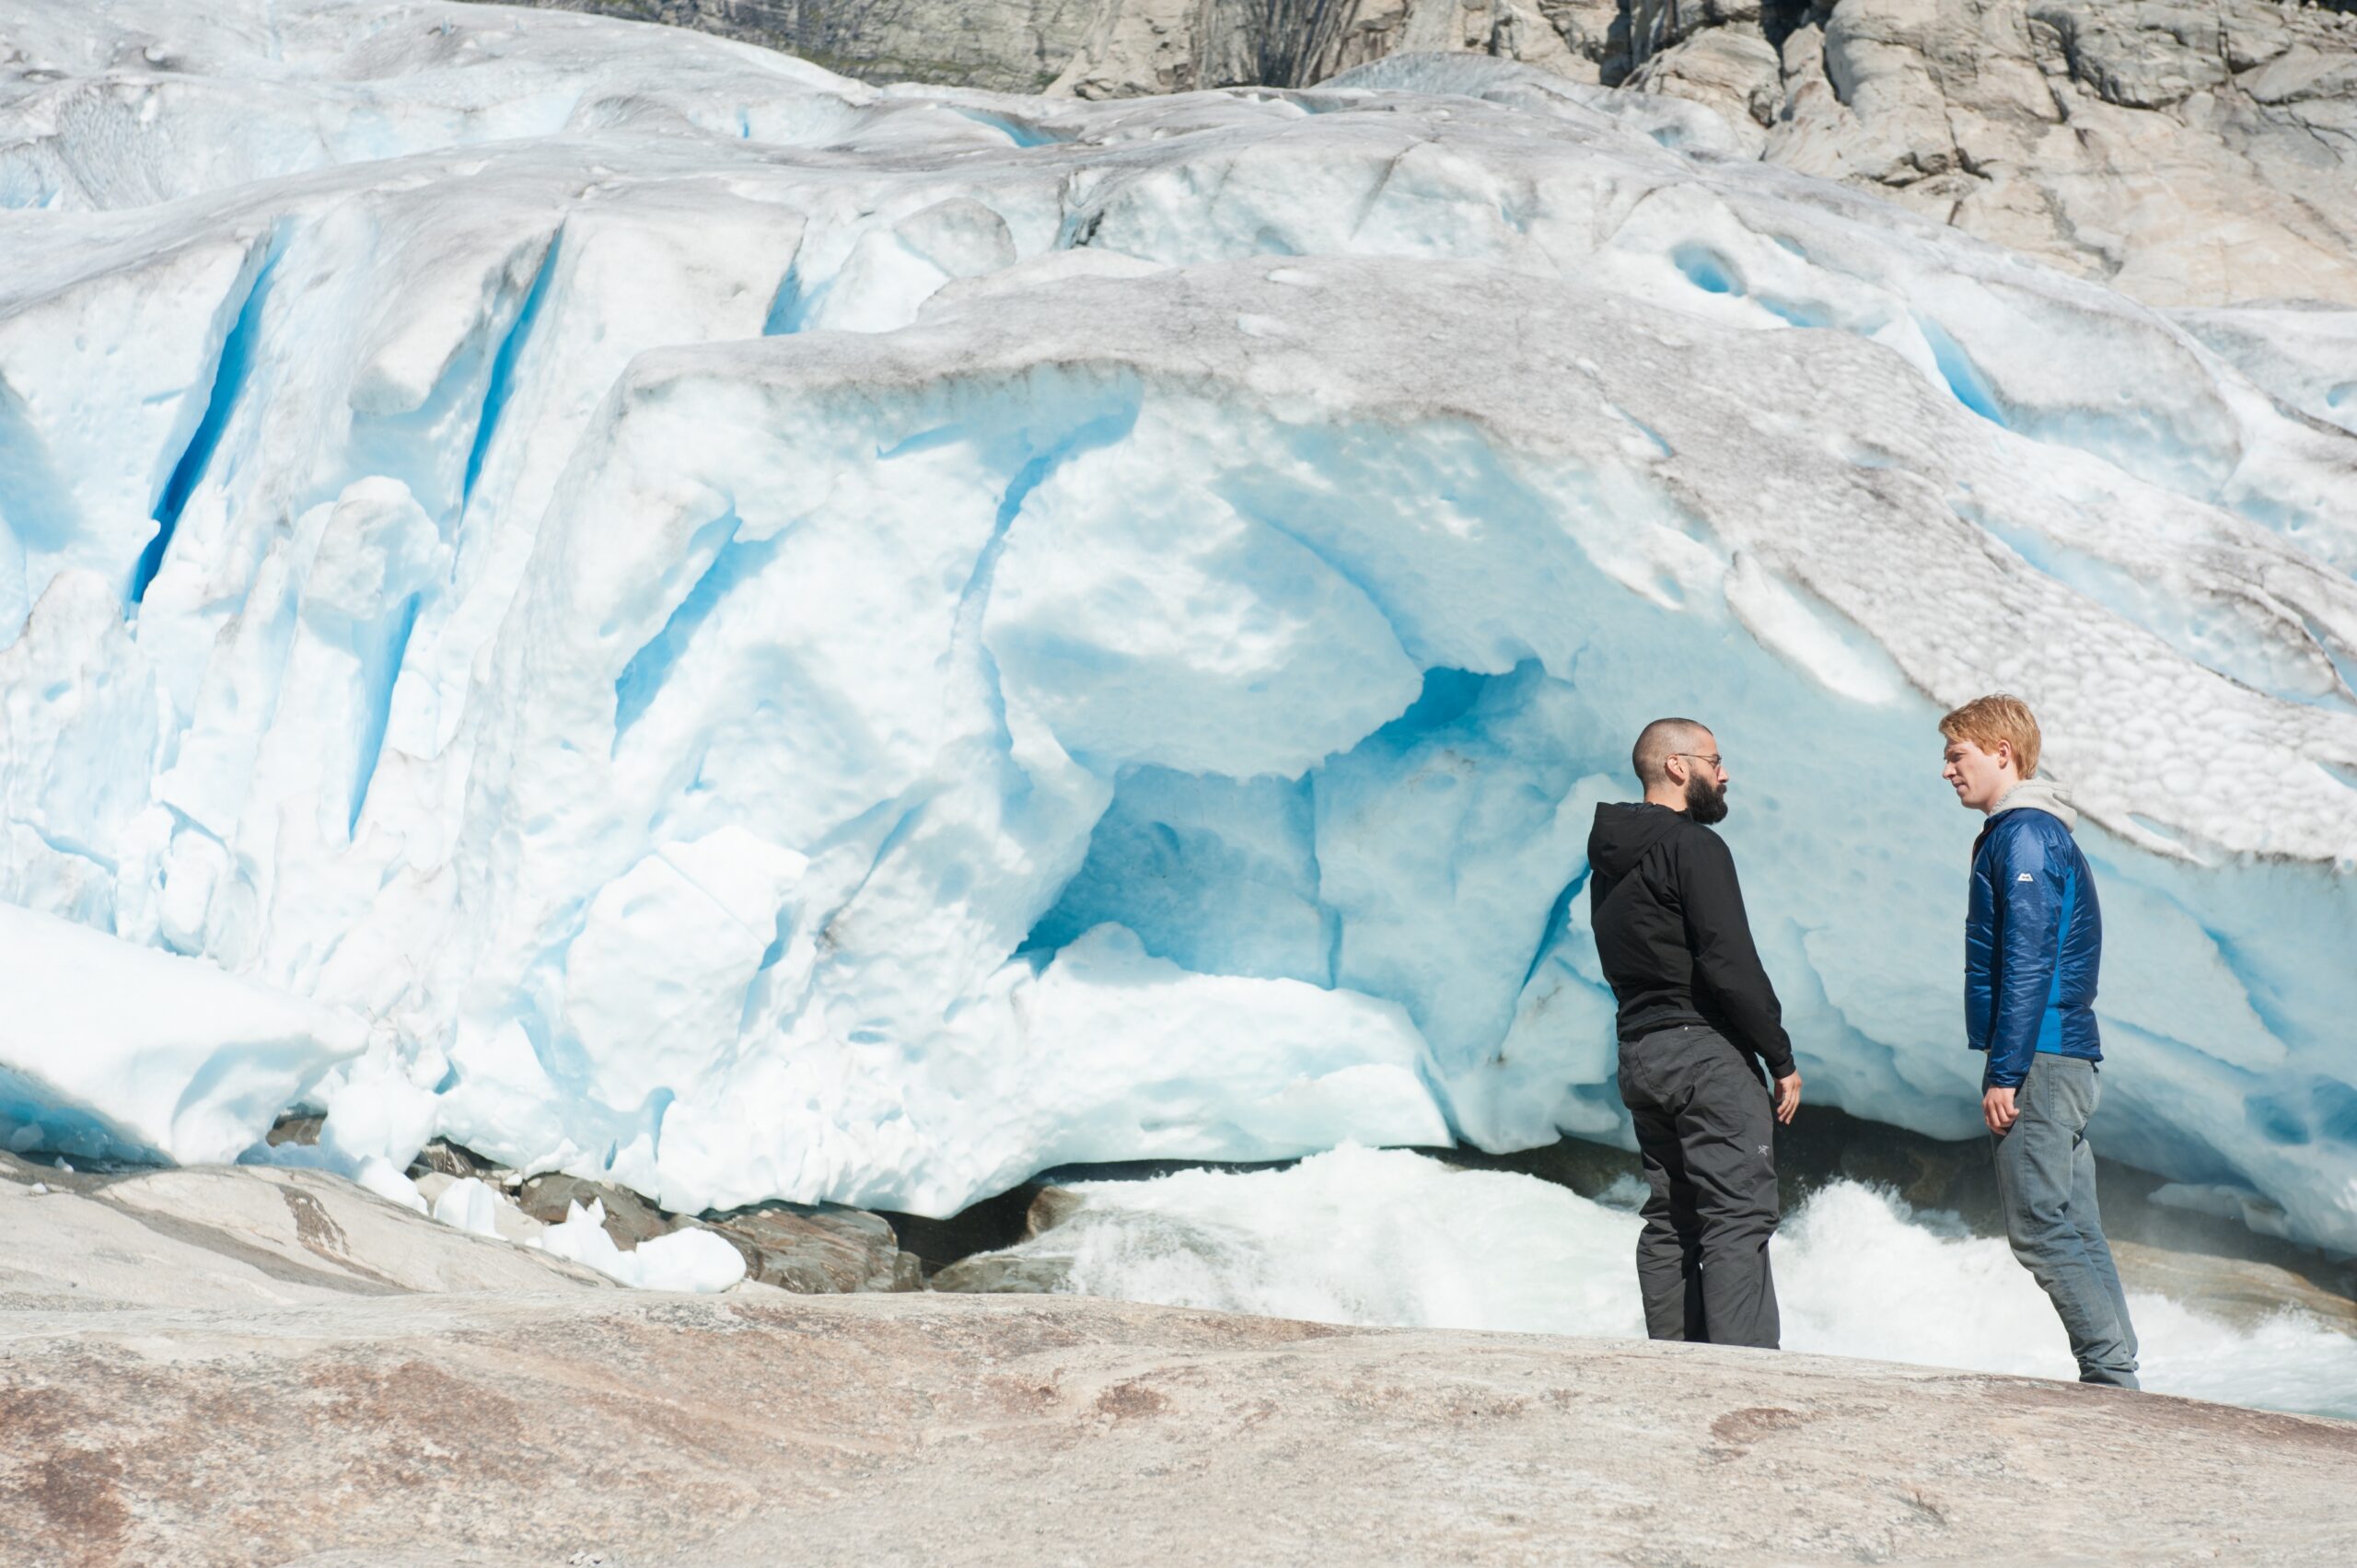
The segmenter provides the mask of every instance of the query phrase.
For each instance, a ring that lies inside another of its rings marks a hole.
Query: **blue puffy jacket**
[[[2092,874],[2065,819],[2070,807],[2040,781],[2017,787],[1983,828],[1975,844],[1968,928],[1966,1000],[1969,1048],[1989,1053],[1983,1086],[2018,1087],[2038,1051],[2100,1062],[2102,1055],[2094,1008],[2102,946],[2100,910]],[[2020,799],[2025,794],[2039,797],[2035,807]]]

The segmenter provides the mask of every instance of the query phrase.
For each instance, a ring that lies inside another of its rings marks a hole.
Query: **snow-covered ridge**
[[[1447,61],[1440,97],[1408,90],[1212,94],[1102,106],[855,86],[751,49],[568,16],[435,6],[11,6],[0,155],[0,896],[379,1021],[400,1044],[329,1080],[331,1139],[401,1157],[437,1129],[519,1166],[610,1176],[681,1210],[785,1195],[941,1212],[1064,1159],[1270,1156],[1334,1144],[1614,1134],[1608,1011],[1577,898],[1588,805],[1621,796],[1629,737],[1665,708],[1713,723],[1737,773],[1731,838],[1813,1087],[1853,1110],[1948,1136],[1969,1132],[1975,1068],[1956,1038],[1955,953],[1968,820],[1936,780],[1938,706],[1999,686],[2036,703],[2104,881],[2108,1146],[2301,1237],[2357,1247],[2357,438],[2335,382],[2268,346],[2279,316],[2206,312],[2197,330],[1838,188],[1711,156],[1713,120]]]

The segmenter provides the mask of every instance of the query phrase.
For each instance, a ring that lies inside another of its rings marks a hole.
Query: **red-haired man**
[[[2027,705],[2008,695],[1978,698],[1943,717],[1939,728],[1946,741],[1944,773],[1963,806],[1988,814],[1973,854],[1967,942],[1966,1006],[1968,1044],[1987,1054],[1982,1099],[2012,1249],[2056,1305],[2084,1381],[2136,1388],[2137,1340],[2100,1221],[2095,1160],[2085,1130],[2099,1100],[2100,1042],[2093,1008],[2101,953],[2101,912],[2092,874],[2072,834],[2076,815],[2061,790],[2036,776],[2042,739]]]

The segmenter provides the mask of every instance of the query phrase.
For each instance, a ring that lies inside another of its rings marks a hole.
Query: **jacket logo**
[[[2033,875],[2029,873],[2022,873],[2017,876],[2016,882],[2030,882],[2034,880]]]

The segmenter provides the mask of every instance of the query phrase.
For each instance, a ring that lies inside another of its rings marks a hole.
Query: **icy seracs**
[[[1466,60],[1387,66],[1391,90],[1240,91],[1102,106],[853,85],[760,51],[570,16],[424,4],[13,4],[0,100],[0,898],[278,991],[380,1043],[308,1088],[346,1158],[401,1157],[437,1130],[516,1165],[616,1179],[683,1210],[784,1195],[943,1213],[1055,1161],[1619,1134],[1608,1016],[1579,896],[1589,805],[1621,795],[1629,736],[1664,709],[1712,722],[1736,769],[1731,840],[1815,1096],[1925,1132],[1968,1134],[1976,1070],[1957,1028],[1957,930],[1971,830],[1934,774],[1939,705],[1999,686],[2037,704],[2104,885],[2107,1149],[2332,1245],[2357,1247],[2357,439],[2316,344],[2349,334],[2348,312],[2211,311],[2181,322],[1843,190],[1726,157],[1705,110],[1548,87]],[[7,1036],[16,1134],[148,1140],[155,1083],[84,1086],[64,1032]],[[185,1084],[248,1059],[227,1040],[171,1067]]]

